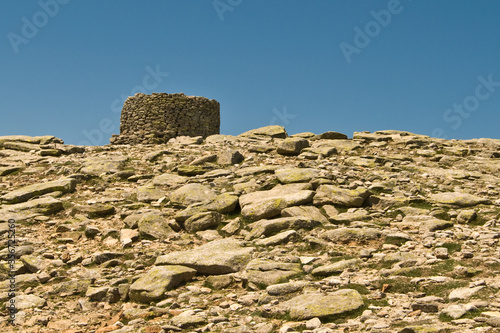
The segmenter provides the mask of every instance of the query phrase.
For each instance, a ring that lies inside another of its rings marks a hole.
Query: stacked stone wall
[[[125,100],[121,115],[119,135],[113,135],[109,142],[113,144],[153,144],[166,143],[171,138],[179,136],[199,136],[206,137],[213,134],[219,134],[220,128],[220,105],[216,100],[193,96],[187,96],[182,93],[173,94],[161,93],[154,93],[149,95],[139,93]]]

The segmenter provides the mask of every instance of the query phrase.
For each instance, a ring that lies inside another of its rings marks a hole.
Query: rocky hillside
[[[484,139],[447,141],[401,131],[355,132],[352,139],[338,132],[288,134],[281,126],[268,126],[235,136],[179,137],[164,145],[127,145],[88,147],[66,145],[55,137],[0,136],[0,290],[1,332],[365,332],[500,332],[500,224],[500,140]],[[14,326],[8,325],[12,301],[16,309]],[[8,290],[14,286],[15,298],[10,300]]]

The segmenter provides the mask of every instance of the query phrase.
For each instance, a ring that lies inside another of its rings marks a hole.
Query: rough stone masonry
[[[121,114],[120,135],[113,134],[110,140],[111,144],[155,144],[166,143],[171,138],[179,136],[201,136],[205,138],[210,135],[219,134],[220,126],[220,104],[216,100],[193,96],[187,96],[182,93],[169,94],[165,93],[154,93],[150,95],[139,93],[126,99]]]

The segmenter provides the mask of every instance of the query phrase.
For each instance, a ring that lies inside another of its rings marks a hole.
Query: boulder
[[[29,272],[34,273],[35,273],[42,270],[47,267],[48,263],[44,260],[39,257],[32,255],[22,255],[20,259],[24,266]]]
[[[323,224],[327,224],[329,222],[327,217],[325,217],[317,207],[313,206],[292,206],[294,207],[289,207],[282,210],[281,215],[283,217],[304,217],[312,220],[317,221]]]
[[[89,218],[96,218],[105,217],[114,214],[116,211],[115,207],[111,205],[107,204],[98,204],[94,205],[90,205],[82,206],[78,207],[78,210],[84,214]]]
[[[20,274],[15,276],[16,289],[19,290],[23,290],[24,288],[37,286],[40,282],[40,281],[37,276],[37,274]],[[8,291],[11,287],[11,281],[8,279],[6,279],[0,282],[0,291]]]
[[[331,203],[347,207],[361,207],[366,199],[369,197],[370,193],[367,189],[362,188],[358,188],[354,190],[345,189],[331,185],[320,185],[316,191],[314,198],[314,205],[332,204]]]
[[[279,181],[283,184],[295,183],[308,182],[312,179],[319,176],[319,170],[311,168],[286,168],[282,169],[275,170],[275,173]]]
[[[277,125],[272,125],[270,126],[263,127],[256,129],[250,130],[239,135],[241,137],[259,137],[280,138],[285,138],[288,136],[286,131],[284,127]]]
[[[156,213],[148,213],[141,218],[138,222],[138,230],[141,237],[152,239],[163,239],[167,238],[171,234],[176,232],[170,227],[168,219],[165,217]]]
[[[34,247],[31,245],[20,245],[22,246],[18,246],[15,248],[15,252],[14,254],[16,259],[23,257],[21,256],[26,256],[32,254],[34,251]],[[3,260],[8,260],[10,255],[9,249],[8,246],[0,250],[0,259]]]
[[[91,280],[87,279],[73,279],[75,280],[66,281],[53,285],[52,292],[53,294],[57,294],[61,297],[64,297],[74,295],[81,295],[81,296],[85,295],[87,291],[90,286]]]
[[[241,177],[248,176],[254,176],[259,174],[268,173],[274,173],[275,171],[276,170],[280,168],[278,165],[265,165],[261,166],[254,166],[246,167],[236,170],[235,174]]]
[[[416,263],[420,263],[423,261],[421,257],[414,253],[397,251],[397,252],[390,253],[386,254],[382,259],[381,257],[381,261],[385,263],[401,263],[405,262],[408,263],[410,262],[414,264]]]
[[[161,149],[163,150],[159,150],[148,153],[143,156],[142,159],[146,161],[153,162],[162,156],[169,153],[169,151],[165,149]]]
[[[126,161],[129,159],[125,156],[121,156],[119,157],[107,158],[103,158],[99,157],[87,160],[83,165],[80,171],[81,173],[96,176],[103,174],[111,174],[116,173],[124,169]]]
[[[234,211],[238,203],[239,199],[237,196],[227,193],[223,193],[219,195],[212,202],[207,205],[207,210],[211,210],[216,211],[220,213],[230,213]]]
[[[317,137],[318,140],[344,140],[348,139],[348,136],[344,134],[337,132],[332,131],[328,131],[321,134],[318,134]]]
[[[203,143],[203,137],[201,136],[190,136],[185,135],[181,136],[177,136],[170,139],[169,142],[175,145],[182,146],[194,145],[198,145]]]
[[[85,296],[88,297],[90,302],[100,301],[105,297],[109,289],[109,287],[105,286],[101,287],[89,287],[86,292]]]
[[[40,196],[47,193],[59,191],[59,192],[66,193],[73,192],[76,187],[76,180],[71,178],[63,178],[61,179],[44,183],[37,183],[32,185],[26,186],[3,195],[0,199],[5,202],[10,204],[19,203],[27,201],[33,197]]]
[[[13,298],[15,306],[17,311],[20,311],[25,310],[31,308],[41,308],[47,304],[46,300],[43,298],[32,294],[28,294],[26,295],[18,295]],[[9,301],[5,303],[6,307],[9,305],[10,301]]]
[[[356,221],[360,221],[369,220],[372,218],[371,217],[368,213],[368,212],[363,209],[361,209],[354,212],[347,212],[338,214],[330,218],[331,221],[335,223],[346,223]]]
[[[135,229],[121,229],[120,234],[120,241],[123,247],[125,247],[131,245],[131,244],[139,239],[139,231]]]
[[[182,207],[186,207],[192,204],[197,203],[208,203],[214,200],[217,196],[216,194],[210,187],[196,183],[188,184],[181,187],[174,191],[170,194],[169,198],[172,204],[177,205]]]
[[[467,288],[468,287],[453,289],[455,290],[451,291],[448,297],[450,301],[458,300],[463,299],[467,299],[469,298],[485,287],[483,286],[475,286],[477,287]]]
[[[362,148],[362,147],[358,141],[350,140],[334,139],[336,140],[321,141],[317,141],[313,144],[311,148],[314,149],[324,149],[326,148],[335,149],[336,153],[338,151],[353,151]]]
[[[210,167],[202,165],[182,165],[178,166],[177,171],[180,176],[192,176],[201,175],[205,173],[211,169]]]
[[[282,283],[271,285],[269,285],[266,289],[267,293],[272,296],[279,296],[288,294],[300,291],[303,289],[306,284],[306,282],[302,281],[292,281],[290,282]]]
[[[238,203],[238,197],[234,195],[226,193],[224,193],[217,196],[212,202],[205,204],[194,204],[181,211],[177,213],[174,217],[178,222],[183,222],[195,215],[207,212],[229,213],[234,211]]]
[[[477,218],[477,212],[474,210],[461,210],[457,217],[457,222],[460,223],[464,224],[469,223]]]
[[[130,286],[129,293],[130,300],[141,303],[147,303],[160,300],[167,297],[163,293],[176,287],[182,283],[190,280],[196,275],[196,270],[191,268],[177,265],[173,265],[171,266],[166,266],[154,267],[143,275]]]
[[[281,244],[285,244],[292,240],[295,240],[299,238],[299,234],[294,230],[288,230],[267,238],[257,240],[254,244],[261,246],[272,246]]]
[[[54,214],[64,209],[62,201],[55,199],[51,197],[44,197],[21,203],[10,205],[3,205],[0,211],[0,221],[6,222],[9,219],[14,219],[18,221],[24,220],[28,218],[40,215],[49,215]]]
[[[244,156],[238,151],[229,150],[225,150],[218,155],[217,160],[218,164],[225,165],[232,165],[241,163],[244,159]]]
[[[137,200],[140,202],[148,202],[157,201],[162,198],[165,197],[165,193],[166,192],[161,189],[156,187],[152,184],[148,184],[146,185],[137,187]]]
[[[406,215],[401,222],[396,222],[393,224],[401,230],[420,230],[421,232],[441,230],[445,229],[449,227],[453,226],[453,222],[446,220],[442,220],[430,215]]]
[[[8,136],[0,136],[0,144],[2,144],[7,141],[14,142],[23,142],[35,144],[43,144],[43,145],[51,143],[59,143],[61,144],[65,142],[61,139],[54,136],[47,135],[45,136],[37,136],[15,135],[10,135]]]
[[[92,255],[92,261],[98,265],[116,258],[123,256],[123,253],[113,252],[109,251],[106,251],[102,252],[97,252]]]
[[[157,185],[170,187],[174,187],[187,183],[190,177],[180,176],[176,174],[165,173],[154,177],[151,181],[153,185]]]
[[[251,258],[251,253],[255,250],[251,247],[244,247],[241,242],[231,239],[223,239],[210,242],[191,250],[174,252],[160,256],[156,260],[155,265],[181,265],[193,268],[200,274],[215,275],[233,273],[238,271],[245,267]]]
[[[38,144],[34,144],[23,142],[18,142],[6,141],[1,143],[1,146],[6,149],[14,150],[24,152],[36,151],[40,151],[41,149],[39,145]]]
[[[318,267],[314,269],[311,273],[312,275],[317,276],[328,276],[341,274],[344,270],[348,268],[352,268],[358,266],[362,261],[359,259],[350,259],[348,260],[342,260],[338,262],[331,264]]]
[[[217,155],[215,154],[210,154],[208,155],[202,155],[202,156],[197,158],[189,163],[191,165],[202,165],[206,163],[211,163],[216,161],[217,159]]]
[[[431,201],[441,204],[452,205],[460,207],[466,207],[475,206],[479,204],[486,204],[491,203],[489,199],[482,198],[471,194],[459,192],[445,192],[441,193],[434,194],[430,196]]]
[[[500,318],[499,316],[495,316],[495,317],[488,318],[486,321],[487,324],[493,327],[500,327]]]
[[[171,319],[171,322],[174,327],[178,327],[183,329],[192,328],[203,325],[207,324],[207,320],[205,317],[195,314],[182,314],[177,316],[176,316]],[[187,312],[191,310],[187,310],[186,312]]]
[[[256,220],[273,217],[279,215],[283,209],[292,206],[301,205],[309,203],[313,200],[314,192],[309,190],[296,190],[292,187],[288,186],[277,186],[269,191],[258,191],[243,195],[240,197],[239,201],[242,208],[241,214],[246,218]]]
[[[221,215],[216,212],[206,212],[202,213],[199,213],[192,216],[185,221],[184,224],[186,231],[192,233],[212,228],[216,228],[221,222]]]
[[[309,141],[305,139],[301,138],[286,138],[286,139],[279,143],[277,149],[277,153],[283,155],[288,156],[299,155],[303,149],[309,147]]]
[[[246,267],[246,274],[248,281],[260,286],[267,286],[284,282],[293,277],[303,273],[301,264],[297,263],[288,263],[280,262],[264,259],[255,259],[250,261]]]
[[[303,217],[284,217],[270,220],[263,219],[256,222],[252,225],[252,229],[246,237],[247,240],[249,240],[263,236],[270,236],[279,232],[283,230],[292,229],[311,229],[320,224],[320,222]]]
[[[464,315],[469,311],[473,310],[475,307],[471,305],[465,304],[451,304],[442,310],[441,313],[442,313],[454,319],[458,319]]]
[[[352,243],[365,243],[371,241],[375,241],[381,238],[381,234],[380,230],[373,228],[349,228],[340,228],[326,231],[322,237],[332,242]]]
[[[301,152],[300,156],[310,160],[316,160],[320,157],[328,157],[337,154],[337,149],[334,147],[307,147],[309,148],[304,148]]]
[[[8,166],[6,167],[0,167],[0,176],[4,176],[8,175],[17,171],[23,170],[24,168],[24,166]]]
[[[281,304],[279,308],[290,312],[290,318],[293,320],[306,320],[316,317],[323,318],[356,310],[364,305],[362,297],[356,290],[348,289],[342,289],[326,295],[321,293],[306,293],[293,298]]]

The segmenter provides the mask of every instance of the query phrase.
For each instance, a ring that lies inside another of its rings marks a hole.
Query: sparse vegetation
[[[286,302],[302,302],[295,297],[320,297],[351,288],[362,304],[354,310],[348,307],[354,299],[338,298],[339,312],[332,316],[317,312],[323,327],[348,322],[353,333],[363,311],[370,309],[375,320],[364,320],[363,330],[373,331],[375,322],[388,322],[387,331],[399,331],[402,327],[431,328],[441,332],[462,328],[444,314],[413,311],[408,306],[425,296],[442,298],[447,305],[456,303],[447,299],[452,291],[478,284],[485,287],[458,303],[485,300],[492,304],[499,301],[495,277],[500,271],[500,261],[497,256],[498,230],[493,221],[500,213],[495,201],[492,168],[475,162],[473,149],[466,159],[447,160],[445,169],[431,153],[415,154],[414,149],[442,150],[442,141],[419,137],[420,145],[406,145],[408,137],[393,134],[382,150],[372,137],[386,134],[360,134],[352,141],[360,147],[352,154],[349,140],[311,139],[307,157],[276,153],[285,138],[216,137],[213,142],[188,137],[163,145],[117,146],[88,149],[83,160],[81,153],[46,156],[43,161],[30,163],[28,173],[20,170],[1,176],[0,196],[12,195],[23,202],[1,202],[0,210],[13,209],[15,214],[34,213],[16,224],[22,254],[17,261],[20,294],[36,295],[50,304],[26,311],[26,320],[34,320],[34,315],[78,322],[83,306],[88,319],[84,326],[70,325],[70,330],[98,330],[101,324],[120,321],[128,329],[139,331],[153,327],[184,326],[191,330],[221,332],[236,330],[242,322],[253,331],[267,323],[273,332],[289,323],[294,331],[305,331],[305,320],[298,319],[296,312],[280,308]],[[19,194],[29,186],[63,178],[73,173],[77,181],[76,190],[57,194],[58,212],[40,210],[47,202],[28,206],[43,197],[39,193]],[[325,222],[326,211],[335,216],[335,210],[325,205],[333,205],[340,213],[354,213],[362,207],[369,217],[337,224]],[[246,158],[241,162],[226,165],[217,163],[220,154],[236,150]],[[191,176],[179,174],[179,166],[190,169],[191,163],[205,156],[209,159],[196,167],[203,173]],[[317,144],[319,148],[337,144],[338,154],[312,158]],[[478,217],[469,223],[458,223],[456,217],[464,209],[477,211]],[[312,270],[352,259],[353,265],[324,273]],[[2,234],[2,277],[7,278],[6,228]],[[445,229],[432,230],[426,222],[436,222],[436,218],[450,221]],[[150,186],[154,198],[137,196],[137,187]],[[466,312],[462,319],[473,319],[489,308]],[[274,171],[277,167],[293,174],[291,183]],[[242,225],[229,231],[221,231],[237,217]],[[125,302],[129,304],[121,318],[111,318],[109,313],[118,314]],[[108,207],[106,215],[90,215],[95,208]],[[67,294],[51,292],[69,281]],[[268,289],[270,274],[283,277]],[[147,219],[139,220],[153,212],[158,219],[155,225]],[[227,244],[207,251],[203,246],[216,243]],[[462,177],[461,171],[474,172],[474,178]],[[284,238],[264,243],[257,242],[276,236]],[[90,280],[89,289],[76,283]],[[309,174],[305,180],[297,183],[296,178]],[[271,191],[285,189],[273,197]],[[474,151],[479,152],[485,147],[478,145]],[[188,325],[180,320],[193,320]],[[374,184],[370,193],[364,191]],[[280,275],[289,270],[292,274]]]

